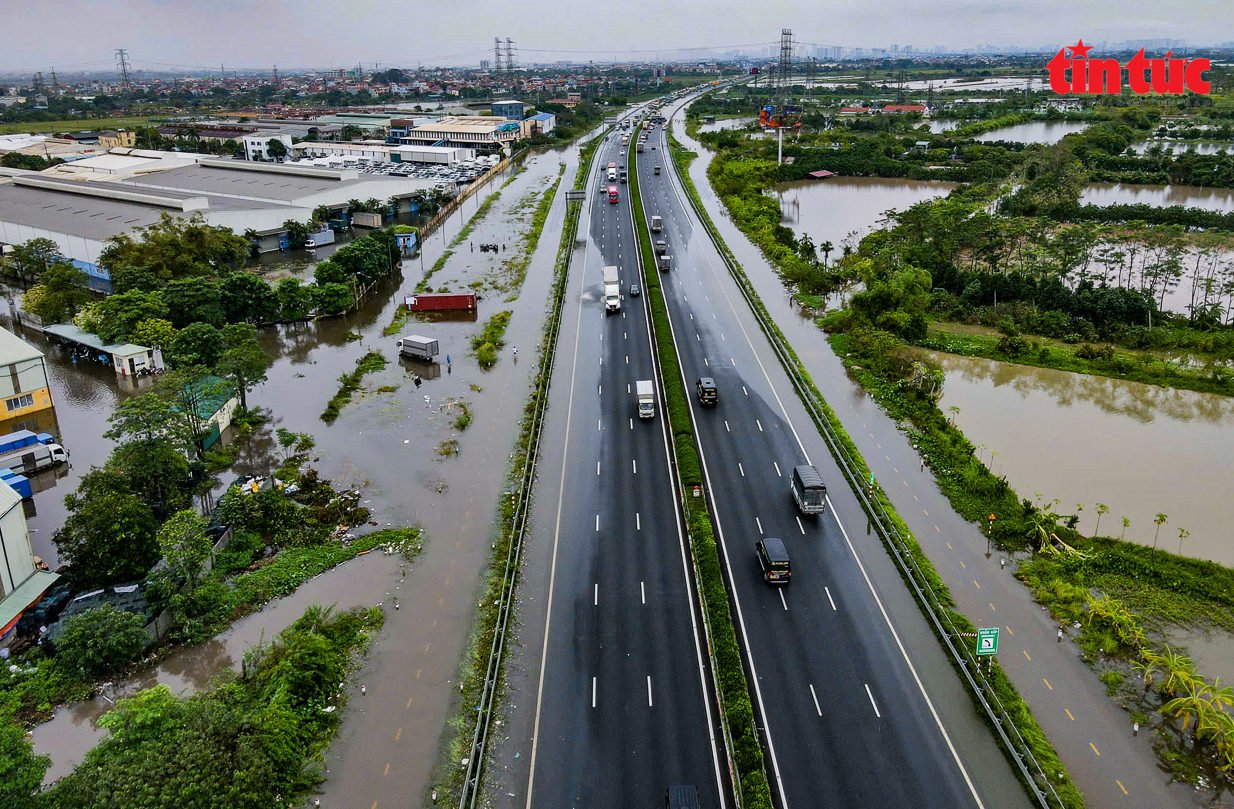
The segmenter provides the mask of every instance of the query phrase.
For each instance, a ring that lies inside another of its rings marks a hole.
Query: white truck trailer
[[[617,266],[610,265],[603,268],[603,295],[606,312],[615,312],[621,309],[621,297],[619,278],[619,270]]]
[[[635,382],[638,411],[639,418],[654,418],[656,409],[654,388],[652,380],[639,380]]]
[[[401,355],[429,361],[433,361],[433,357],[439,354],[439,345],[437,339],[416,335],[410,335],[402,338],[398,341],[398,347]]]

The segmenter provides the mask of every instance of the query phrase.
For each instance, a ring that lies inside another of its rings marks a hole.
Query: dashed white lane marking
[[[593,710],[596,706],[597,686],[596,677],[593,676],[592,681],[592,706]]]
[[[595,518],[595,531],[598,532],[599,530],[599,515],[597,514]]]
[[[598,583],[595,583],[593,591],[593,605],[598,606]]]
[[[782,477],[782,474],[777,462],[773,461],[773,465],[775,468],[778,477]]]
[[[632,459],[632,474],[637,474],[637,463],[635,459]]]
[[[800,532],[805,535],[804,527],[799,516],[797,516],[796,519]]]
[[[636,512],[636,530],[641,530],[641,518],[640,513]]]
[[[833,609],[833,611],[837,611],[836,605],[830,593],[829,588],[826,587],[824,588],[830,603]]]
[[[877,718],[881,718],[881,714],[876,703],[869,685],[865,683],[865,689],[875,712]]]
[[[818,716],[822,717],[821,709],[813,684],[811,683],[809,687]]]
[[[727,432],[731,432],[731,430],[727,421],[728,420],[724,420],[725,427]]]
[[[762,533],[763,535],[763,529],[761,525],[761,521],[757,516],[756,519],[756,525],[761,536]]]
[[[597,472],[597,476],[601,475],[600,466],[600,461],[597,461],[596,466]]]
[[[763,428],[760,420],[756,419],[756,423],[758,426],[759,431],[762,432]]]
[[[744,385],[742,387],[744,395],[749,396],[749,395],[748,391]]]
[[[647,677],[647,685],[648,703],[649,707],[653,707],[652,688],[650,674]]]
[[[646,601],[645,592],[645,583],[642,581],[640,581],[640,585],[641,603],[645,605]]]
[[[738,462],[739,471],[742,477],[745,477],[744,469],[742,463]]]
[[[786,600],[784,595],[784,591],[781,587],[778,591],[780,596],[784,610],[788,611]]]

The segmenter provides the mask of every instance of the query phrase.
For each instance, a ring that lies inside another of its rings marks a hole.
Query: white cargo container
[[[439,347],[437,339],[416,335],[410,335],[402,338],[398,341],[398,347],[401,355],[429,361],[433,361],[433,357],[439,354]]]

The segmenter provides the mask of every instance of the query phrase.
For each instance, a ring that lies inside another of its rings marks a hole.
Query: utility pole
[[[126,91],[131,91],[132,85],[130,74],[130,65],[128,58],[127,49],[116,49],[115,54],[118,60],[118,72],[122,87]]]

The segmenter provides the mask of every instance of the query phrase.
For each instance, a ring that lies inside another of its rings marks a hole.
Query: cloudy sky
[[[1059,47],[1083,37],[1085,42],[1167,37],[1197,44],[1234,40],[1234,19],[1229,0],[921,0],[747,0],[743,2],[695,0],[536,0],[520,4],[505,0],[211,0],[95,0],[91,3],[42,0],[15,4],[5,11],[6,42],[0,50],[0,71],[105,70],[114,63],[114,48],[127,48],[135,68],[191,71],[219,67],[337,67],[355,65],[477,64],[490,51],[494,35],[515,40],[521,62],[654,57],[658,50],[742,46],[749,52],[778,40],[781,27],[791,28],[798,42],[868,48],[913,45],[916,49],[981,47],[986,44]]]

